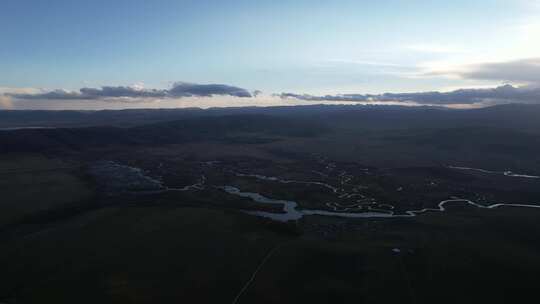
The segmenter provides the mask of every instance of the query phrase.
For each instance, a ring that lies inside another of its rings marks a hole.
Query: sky
[[[311,96],[424,92],[431,91],[446,92],[465,88],[490,89],[507,84],[530,88],[540,85],[540,0],[485,0],[421,1],[417,0],[355,1],[340,0],[254,1],[108,0],[79,1],[75,0],[2,0],[0,14],[0,108],[29,107],[113,107],[168,106],[222,105],[291,103],[291,98],[299,102],[322,101],[296,97],[305,94]],[[81,93],[80,88],[102,89],[102,87],[131,89],[139,91],[158,90],[164,94],[120,94],[117,89],[111,97],[102,91],[96,96]],[[185,84],[193,84],[187,93],[177,94],[177,87],[184,88]],[[244,90],[250,94],[238,96],[238,89]],[[45,95],[54,90],[67,94]],[[335,98],[324,98],[329,102],[340,102]],[[216,91],[214,84],[224,85]]]

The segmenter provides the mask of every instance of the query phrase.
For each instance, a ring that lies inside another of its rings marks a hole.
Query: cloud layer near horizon
[[[88,100],[97,102],[138,103],[148,103],[154,100],[173,100],[192,97],[217,97],[224,99],[246,98],[251,105],[265,105],[263,98],[272,98],[285,101],[289,104],[340,103],[387,104],[453,106],[458,105],[486,105],[498,103],[540,103],[540,87],[532,86],[516,87],[509,85],[486,89],[461,89],[449,92],[386,93],[382,94],[342,94],[318,96],[306,94],[288,93],[275,94],[274,97],[262,96],[260,91],[249,92],[248,90],[232,86],[220,84],[205,84],[176,83],[169,89],[143,89],[138,87],[120,86],[106,86],[99,88],[82,88],[78,91],[57,90],[45,92],[15,92],[0,94],[1,108],[9,108],[12,104],[12,100],[30,101],[49,101],[53,103],[65,103]],[[195,98],[192,102],[197,102]]]
[[[242,88],[221,84],[197,84],[177,82],[169,89],[145,89],[127,86],[106,86],[99,88],[82,88],[78,91],[57,90],[41,93],[7,93],[6,95],[17,99],[38,100],[95,100],[111,98],[171,98],[194,97],[209,97],[218,95],[225,96],[223,95],[238,97],[252,97],[252,94],[247,90]]]
[[[510,85],[506,85],[488,89],[462,89],[449,92],[430,92],[408,93],[387,93],[375,95],[369,94],[343,94],[335,95],[315,96],[306,94],[284,93],[278,95],[282,98],[293,98],[306,101],[318,101],[322,102],[326,101],[359,102],[412,102],[427,105],[444,105],[473,104],[494,101],[508,103],[519,103],[523,102],[530,103],[540,103],[540,88],[536,87],[514,87]]]

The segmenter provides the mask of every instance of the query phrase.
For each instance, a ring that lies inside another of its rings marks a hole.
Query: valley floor
[[[362,214],[371,212],[403,214],[408,210],[437,207],[440,201],[456,196],[484,206],[494,203],[533,203],[540,197],[537,179],[485,173],[472,170],[459,170],[446,166],[394,168],[369,167],[357,162],[334,160],[319,154],[303,156],[272,152],[267,143],[247,146],[222,145],[218,154],[198,146],[171,146],[155,148],[119,149],[58,157],[30,154],[23,156],[3,156],[0,162],[0,189],[3,195],[0,234],[0,303],[149,303],[183,301],[204,303],[484,303],[520,302],[535,294],[536,277],[540,270],[540,239],[539,208],[508,208],[484,209],[466,204],[447,206],[447,212],[429,212],[414,217],[364,218],[311,215],[284,223],[252,214],[256,212],[279,214],[283,207],[277,203],[264,204],[228,193],[219,187],[226,185],[274,199],[295,201],[299,210],[325,210],[336,213]]]

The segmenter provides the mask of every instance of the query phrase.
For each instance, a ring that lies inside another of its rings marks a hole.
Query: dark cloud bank
[[[530,58],[528,59],[524,59],[512,61],[488,63],[474,65],[462,71],[457,71],[457,75],[463,78],[472,79],[505,81],[511,83],[517,83],[540,84],[540,58]],[[439,74],[451,74],[451,72],[442,72]]]
[[[495,101],[512,103],[518,103],[522,102],[527,103],[540,103],[540,87],[514,87],[510,85],[505,85],[496,88],[486,89],[462,89],[450,92],[431,92],[409,93],[388,93],[375,95],[367,94],[350,94],[334,95],[316,96],[303,94],[283,93],[279,95],[282,98],[293,98],[308,101],[326,101],[367,102],[413,102],[421,104],[446,105],[461,104],[471,104],[488,101]]]
[[[95,100],[109,98],[170,98],[193,97],[207,97],[217,95],[225,95],[239,97],[252,97],[252,94],[247,90],[242,88],[220,84],[202,84],[180,83],[176,83],[169,89],[141,89],[124,86],[105,86],[101,88],[83,88],[76,92],[71,92],[63,90],[57,90],[49,92],[36,94],[9,94],[9,96],[20,99],[43,100]]]
[[[484,102],[507,103],[540,103],[540,86],[515,87],[510,85],[506,85],[488,89],[464,89],[448,92],[391,93],[377,94],[345,94],[318,96],[305,94],[285,93],[276,95],[285,99],[289,98],[301,101],[320,102],[360,102],[364,103],[373,102],[410,102],[427,105],[441,105],[474,104]],[[122,86],[107,86],[100,88],[83,88],[76,92],[72,92],[61,90],[35,94],[7,94],[8,96],[20,99],[33,100],[98,100],[110,98],[125,98],[129,100],[135,100],[141,98],[171,98],[194,97],[226,96],[243,97],[256,97],[261,91],[250,92],[242,88],[220,84],[202,84],[176,83],[169,89],[144,89]]]
[[[471,104],[486,102],[505,103],[540,103],[540,58],[530,58],[518,60],[501,62],[484,63],[467,66],[460,70],[439,71],[426,74],[425,76],[457,76],[464,79],[483,80],[526,84],[526,86],[518,87],[508,85],[487,89],[462,89],[450,92],[391,93],[371,95],[367,94],[345,94],[318,96],[290,93],[281,93],[281,98],[292,98],[309,101],[320,101],[375,102],[412,102],[420,104],[442,105]]]

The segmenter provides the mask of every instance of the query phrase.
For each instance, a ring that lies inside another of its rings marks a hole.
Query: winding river
[[[397,214],[393,211],[375,211],[357,213],[337,212],[322,210],[297,209],[298,205],[295,201],[278,200],[269,198],[256,193],[248,192],[241,192],[238,188],[230,186],[223,186],[219,188],[230,194],[239,196],[249,198],[258,203],[267,204],[281,204],[283,207],[283,213],[277,213],[262,211],[244,211],[245,213],[283,222],[299,220],[304,216],[310,215],[328,216],[346,218],[408,218],[417,216],[417,215],[429,212],[442,212],[446,211],[445,206],[449,204],[465,204],[484,209],[493,209],[503,207],[535,208],[540,209],[540,205],[524,204],[507,204],[501,203],[489,205],[481,205],[469,200],[463,199],[453,199],[441,201],[438,205],[438,208],[426,208],[419,210],[413,210],[407,211],[403,214]]]
[[[464,204],[483,209],[494,209],[502,207],[508,207],[531,208],[540,209],[540,205],[530,204],[512,204],[500,203],[488,205],[481,205],[470,200],[457,198],[441,201],[436,208],[426,208],[418,210],[410,210],[398,214],[393,211],[394,206],[387,204],[377,204],[373,200],[370,205],[376,205],[380,208],[365,207],[358,203],[346,206],[341,205],[337,203],[330,203],[326,205],[335,211],[304,209],[299,209],[297,202],[293,201],[273,199],[254,192],[244,192],[233,186],[218,186],[217,188],[230,194],[250,199],[257,203],[268,204],[277,204],[282,206],[282,212],[254,211],[242,211],[248,214],[271,219],[277,221],[283,222],[300,220],[305,216],[315,215],[320,216],[327,216],[345,218],[410,218],[428,212],[442,212],[446,211],[446,206],[450,204]],[[152,184],[156,185],[160,188],[159,192],[170,191],[179,191],[202,190],[206,187],[206,178],[203,174],[198,182],[192,185],[179,188],[171,188],[164,185],[160,180],[152,178],[144,174],[142,169],[112,163],[119,167],[127,168],[141,178]],[[346,193],[343,189],[338,188],[322,182],[310,181],[286,180],[278,178],[255,174],[246,174],[236,173],[237,176],[255,178],[261,180],[283,183],[295,183],[321,186],[341,196],[361,196],[361,201],[366,200],[363,195]],[[449,168],[461,170],[471,170],[493,174],[503,174],[506,176],[528,178],[540,178],[538,176],[515,174],[509,171],[501,172],[472,168],[461,167],[449,167]],[[366,208],[368,212],[337,212],[338,209],[345,211],[355,208]],[[341,183],[344,185],[347,181]]]
[[[260,180],[271,181],[287,184],[290,183],[318,185],[329,189],[333,192],[336,193],[338,192],[338,188],[335,187],[325,183],[312,181],[308,181],[288,180],[284,180],[276,177],[272,177],[256,174],[248,174],[236,173],[237,176],[242,177],[252,177]]]
[[[476,168],[465,167],[455,166],[448,166],[448,168],[458,170],[463,170],[474,171],[483,173],[487,174],[491,174],[504,175],[504,176],[522,178],[540,179],[540,176],[531,175],[523,174],[518,174],[514,173],[511,171],[494,171]]]

